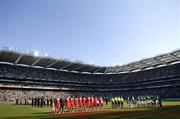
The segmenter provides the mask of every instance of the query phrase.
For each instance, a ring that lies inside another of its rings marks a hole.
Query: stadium
[[[120,96],[126,99],[133,96],[137,98],[139,96],[158,96],[162,98],[162,100],[179,100],[180,98],[180,50],[150,58],[134,62],[124,65],[120,66],[108,67],[97,66],[88,64],[84,64],[79,62],[72,62],[67,60],[61,59],[57,59],[52,57],[46,56],[36,56],[33,52],[27,53],[22,53],[11,49],[5,48],[0,50],[0,63],[1,67],[0,74],[0,102],[18,104],[23,104],[28,105],[32,103],[31,100],[34,98],[43,97],[43,100],[60,97],[73,96],[83,96],[87,97],[89,96],[98,97],[103,96],[104,102],[106,98],[112,99],[110,98]]]

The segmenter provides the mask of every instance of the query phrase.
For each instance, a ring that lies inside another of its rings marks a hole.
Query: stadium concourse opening
[[[52,58],[48,56],[44,56],[34,55],[30,53],[23,53],[7,49],[0,49],[0,102],[9,102],[19,104],[30,104],[34,107],[50,106],[52,112],[67,111],[71,111],[100,110],[106,108],[115,109],[124,108],[124,103],[129,108],[143,107],[146,106],[162,107],[161,99],[180,99],[180,50],[135,62],[120,66],[108,67],[98,66],[76,62],[67,61],[65,60]]]

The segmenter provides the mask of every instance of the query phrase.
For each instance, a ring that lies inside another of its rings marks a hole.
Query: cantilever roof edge
[[[150,67],[155,68],[162,66],[165,66],[173,64],[177,62],[178,63],[180,63],[180,50],[176,50],[172,52],[163,54],[148,58],[133,62],[124,65],[118,66],[100,66],[92,64],[87,64],[77,61],[79,60],[73,61],[71,61],[65,58],[54,58],[49,56],[37,55],[33,55],[33,52],[21,52],[15,49],[15,50],[11,48],[10,49],[6,48],[2,48],[4,49],[0,49],[0,62],[3,62],[15,64],[19,64],[33,66],[38,66],[49,69],[63,70],[66,71],[81,73],[88,72],[86,73],[97,74],[109,74],[113,73],[117,74],[126,72],[127,73],[139,71],[146,70]]]

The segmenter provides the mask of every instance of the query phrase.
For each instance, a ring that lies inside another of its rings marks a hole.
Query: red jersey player
[[[59,113],[60,105],[60,99],[59,96],[56,100],[56,105],[55,103],[56,107],[56,113]]]
[[[78,97],[76,97],[74,103],[75,101],[74,105],[75,103],[75,111],[79,110],[78,109]]]
[[[103,106],[103,100],[101,96],[99,99],[99,106],[101,110]]]
[[[81,110],[82,106],[82,100],[81,96],[79,96],[78,101],[78,106]]]
[[[69,111],[70,108],[70,100],[69,95],[66,99],[66,106]]]
[[[90,97],[88,97],[86,102],[87,104],[87,108],[90,108]]]
[[[72,97],[70,98],[71,106],[71,111],[75,110],[74,109],[74,97]]]
[[[83,108],[85,111],[86,105],[86,98],[84,96],[82,99]]]
[[[90,106],[92,110],[94,106],[94,98],[92,96],[90,99]]]

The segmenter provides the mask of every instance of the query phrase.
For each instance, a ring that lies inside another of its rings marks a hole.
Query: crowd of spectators
[[[73,73],[62,71],[50,70],[39,68],[28,67],[11,65],[1,64],[0,67],[1,67],[0,72],[0,77],[11,77],[31,79],[47,80],[58,81],[66,82],[85,83],[107,84],[118,83],[128,83],[142,81],[152,80],[170,77],[180,76],[180,64],[178,64],[152,69],[137,72],[118,74],[106,74],[102,75],[96,74],[87,74],[77,73]]]
[[[96,96],[101,97],[99,96],[104,96],[104,98],[108,96],[108,97],[112,97],[119,94],[120,93],[114,92],[111,93],[107,92],[82,92],[78,91],[80,92],[74,91],[55,91],[39,90],[16,90],[4,89],[0,89],[0,102],[16,102],[16,99],[23,104],[25,104],[25,100],[31,100],[33,98],[40,98],[42,97],[46,99],[61,97],[74,96]]]
[[[32,98],[33,97],[37,97],[52,98],[56,98],[58,96],[62,96],[71,95],[71,93],[67,92],[62,91],[64,92],[47,91],[33,90],[10,90],[6,89],[6,90],[1,89],[0,92],[0,102],[15,102],[16,100],[17,99],[24,104],[25,99],[28,100]]]

